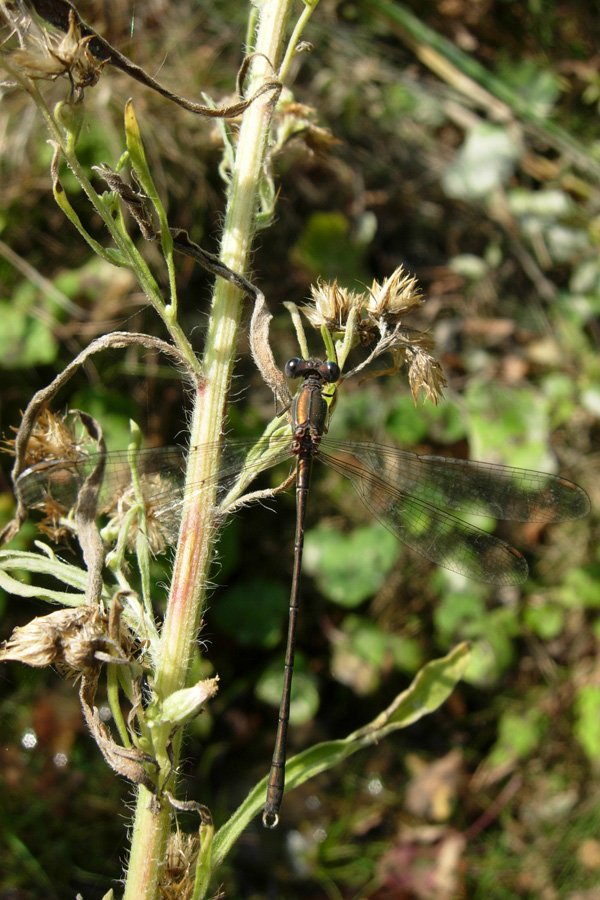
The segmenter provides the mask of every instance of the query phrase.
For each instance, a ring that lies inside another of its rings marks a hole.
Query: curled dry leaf
[[[233,104],[219,108],[204,105],[186,99],[169,90],[154,79],[141,67],[135,64],[81,19],[74,5],[68,0],[27,0],[28,4],[44,20],[67,34],[75,27],[80,40],[86,41],[85,51],[91,54],[98,72],[107,63],[118,68],[139,82],[190,112],[210,118],[233,118],[245,111],[256,99],[267,93],[271,94],[270,102],[271,108],[275,105],[281,91],[281,83],[274,78],[266,80],[249,99],[240,99]],[[22,29],[28,23],[20,23]]]
[[[134,345],[139,345],[163,354],[181,370],[182,376],[197,387],[201,377],[200,371],[192,368],[188,359],[175,347],[157,338],[148,335],[130,332],[112,332],[93,341],[59,373],[49,385],[37,392],[30,401],[25,411],[14,442],[15,463],[11,474],[14,485],[27,465],[27,456],[29,440],[39,417],[53,399],[59,389],[65,385],[86,360],[96,353],[109,349],[113,350]],[[28,509],[17,491],[17,509],[12,520],[0,530],[0,544],[10,541],[16,534],[27,517]]]
[[[157,234],[152,218],[149,200],[145,194],[135,190],[129,185],[115,172],[106,164],[91,167],[107,182],[111,191],[115,192],[119,197],[137,223],[143,236],[147,240],[156,240]]]
[[[125,747],[116,743],[110,731],[100,718],[98,710],[93,704],[96,692],[98,680],[98,672],[91,675],[83,675],[80,691],[80,698],[84,715],[88,726],[107,763],[119,774],[136,784],[143,784],[151,793],[155,793],[155,786],[147,771],[146,766],[157,766],[156,761],[147,754],[135,747]]]

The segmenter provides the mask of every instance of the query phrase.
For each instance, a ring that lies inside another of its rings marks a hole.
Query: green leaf
[[[590,258],[586,258],[575,264],[572,269],[569,284],[569,290],[574,294],[587,294],[596,314],[600,311],[600,260],[596,253]]]
[[[435,425],[438,433],[436,437],[443,440],[439,433],[445,431],[445,425],[448,424],[450,433],[447,437],[450,441],[464,437],[465,426],[461,423],[455,408],[450,404],[443,404],[437,407],[430,404],[415,406],[412,396],[407,393],[397,397],[386,422],[386,432],[393,441],[403,446],[411,447],[423,440],[433,431]]]
[[[347,615],[342,626],[337,632],[332,644],[331,672],[335,679],[351,688],[357,695],[366,696],[379,689],[380,674],[388,649],[387,635],[377,624],[363,617]]]
[[[53,362],[56,357],[58,346],[48,322],[40,318],[34,309],[31,313],[6,302],[0,302],[0,319],[2,323],[0,330],[0,366],[5,369],[31,368],[37,365],[44,365]]]
[[[311,720],[319,709],[320,698],[315,677],[310,673],[304,654],[296,653],[291,693],[290,720],[291,725],[301,725]],[[255,693],[259,700],[276,708],[280,705],[283,686],[284,672],[284,658],[280,657],[272,662],[267,668],[256,684]]]
[[[164,254],[168,258],[172,256],[173,248],[172,237],[169,230],[167,216],[154,182],[146,158],[140,131],[131,99],[125,105],[125,120],[126,142],[132,165],[143,190],[153,204],[160,219],[161,231],[161,241]]]
[[[587,684],[578,689],[575,701],[574,708],[576,719],[574,725],[574,734],[591,762],[597,765],[600,759],[600,687],[593,684]]]
[[[510,210],[513,215],[521,217],[531,217],[553,221],[573,214],[575,210],[575,203],[566,192],[556,189],[539,190],[533,191],[519,186],[507,192],[507,198]]]
[[[365,238],[356,240],[351,233],[349,221],[341,212],[317,212],[310,216],[304,229],[290,255],[293,263],[306,268],[316,276],[332,281],[337,278],[343,285],[351,286],[356,282],[360,284],[359,290],[364,290],[364,284],[370,281],[364,261],[366,248],[370,244],[372,235],[368,233]]]
[[[466,582],[463,590],[446,590],[440,592],[442,597],[434,613],[434,621],[442,641],[448,645],[460,639],[471,640],[471,660],[464,677],[465,682],[482,687],[491,687],[514,658],[514,637],[520,633],[519,623],[514,609],[503,607],[489,611],[484,600],[488,590],[485,586]],[[447,574],[441,572],[436,580],[440,582]]]
[[[158,200],[158,194],[146,158],[141,134],[131,99],[126,102],[125,109],[125,127],[127,147],[133,168],[140,184],[146,195],[154,202]]]
[[[381,588],[398,555],[398,541],[381,525],[371,525],[358,528],[346,535],[327,525],[322,525],[307,532],[305,537],[304,570],[314,577],[319,589],[327,599],[347,608],[354,608]]]
[[[344,620],[342,632],[349,637],[349,645],[355,654],[374,666],[382,666],[387,648],[388,636],[377,624],[365,618],[354,615],[350,615]]]
[[[465,141],[451,165],[447,168],[442,177],[442,185],[447,196],[460,198],[462,200],[475,200],[485,197],[498,187],[506,184],[513,172],[521,151],[518,143],[506,128],[488,123],[477,124],[470,130]]]
[[[548,728],[548,717],[543,713],[532,706],[523,713],[517,713],[511,710],[504,713],[499,722],[499,734],[498,739],[487,761],[489,766],[503,766],[513,762],[517,759],[523,759],[529,756],[539,745]]]
[[[531,630],[535,634],[542,640],[546,641],[554,639],[560,635],[563,629],[565,616],[564,611],[560,606],[550,603],[543,603],[543,605],[537,606],[528,605],[523,612],[523,618],[524,622]]]
[[[422,652],[418,641],[385,631],[376,623],[357,615],[349,614],[345,618],[341,627],[337,630],[335,639],[332,643],[332,653],[331,670],[334,677],[341,683],[349,686],[356,693],[362,696],[372,694],[379,686],[381,669],[392,662],[395,668],[414,674],[422,663]]]
[[[463,674],[469,661],[469,649],[467,644],[461,644],[445,657],[431,662],[422,668],[407,690],[398,695],[389,707],[377,716],[372,722],[343,739],[325,742],[314,746],[291,758],[286,764],[286,791],[298,786],[311,778],[335,766],[359,750],[376,743],[395,730],[407,727],[438,708],[448,697]],[[267,781],[266,776],[256,786],[215,837],[212,863],[213,871],[219,868],[228,852],[252,819],[264,807]]]
[[[464,681],[481,689],[489,689],[496,684],[500,676],[514,657],[513,645],[506,633],[500,630],[495,635],[490,627],[488,638],[484,636],[471,642],[471,661],[464,677]]]
[[[78,215],[70,204],[64,189],[60,181],[56,180],[53,185],[53,192],[55,200],[67,218],[68,218],[95,253],[103,259],[115,266],[122,266],[126,264],[125,258],[122,252],[116,248],[105,248],[92,237],[85,228]]]
[[[588,566],[568,570],[564,582],[557,590],[555,595],[565,608],[570,609],[574,608],[581,609],[596,609],[600,607],[600,564],[592,564]]]
[[[547,400],[540,392],[530,387],[508,390],[493,383],[473,380],[464,395],[470,415],[469,439],[473,458],[508,464],[515,467],[536,469],[542,471],[554,471],[555,461],[548,448],[548,439],[550,427]]]
[[[549,116],[561,93],[561,79],[550,67],[542,67],[532,60],[524,59],[505,58],[498,67],[498,74],[503,82],[514,89],[535,115],[541,118]]]
[[[64,563],[46,546],[37,542],[43,552],[17,551],[8,549],[0,551],[0,587],[17,596],[36,598],[70,607],[78,607],[86,602],[87,572],[74,566]],[[58,591],[32,584],[26,584],[16,579],[12,573],[21,571],[52,576],[62,583],[77,591]]]
[[[444,642],[451,642],[457,638],[474,637],[480,633],[481,625],[477,624],[475,628],[473,623],[480,623],[485,619],[486,610],[483,592],[479,585],[466,582],[463,590],[444,590],[441,594],[441,598],[434,611],[434,620],[437,631],[441,635]]]
[[[217,602],[211,615],[214,623],[224,632],[241,644],[268,649],[278,645],[282,638],[283,625],[288,605],[288,592],[281,584],[265,579],[250,579],[226,592]]]

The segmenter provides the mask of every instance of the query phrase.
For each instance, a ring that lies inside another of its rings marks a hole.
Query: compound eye
[[[337,382],[339,379],[341,374],[339,366],[336,362],[331,361],[327,361],[322,368],[327,372],[322,374],[328,382],[331,383]]]
[[[285,365],[284,370],[286,377],[292,378],[297,377],[296,372],[298,367],[302,361],[300,358],[293,358],[288,361]]]

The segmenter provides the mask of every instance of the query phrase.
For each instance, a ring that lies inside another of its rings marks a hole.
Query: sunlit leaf
[[[484,197],[498,187],[507,183],[521,152],[519,144],[506,128],[488,123],[480,123],[470,130],[464,143],[453,162],[446,170],[442,178],[442,184],[447,196],[473,200]]]
[[[319,709],[320,697],[315,677],[309,671],[303,654],[297,652],[295,661],[294,674],[291,691],[290,724],[295,725],[301,725],[311,720]],[[258,699],[278,709],[281,699],[283,684],[284,662],[282,657],[271,663],[256,683],[255,692]]]
[[[1,302],[0,307],[0,318],[2,325],[0,332],[0,366],[5,369],[28,368],[53,362],[57,353],[58,345],[53,335],[50,322],[40,318],[34,310],[30,312],[16,308],[10,303]]]
[[[554,639],[560,635],[564,626],[565,614],[563,609],[558,605],[549,603],[545,603],[539,606],[533,605],[528,605],[523,612],[523,620],[527,627],[542,640],[546,641]]]
[[[493,383],[473,379],[464,395],[470,415],[469,424],[470,445],[473,458],[503,463],[518,468],[526,468],[551,472],[556,470],[556,464],[548,448],[548,439],[550,427],[547,402],[540,392],[530,387],[523,387],[509,390]]]
[[[305,538],[304,569],[314,577],[321,593],[330,600],[344,607],[355,607],[372,595],[382,586],[398,555],[398,542],[384,527],[376,525],[361,527],[347,534],[324,525],[308,531]]]
[[[498,739],[487,761],[490,766],[503,765],[516,760],[525,758],[535,751],[547,730],[549,723],[546,715],[541,710],[530,708],[521,713],[510,709],[500,717],[498,729]]]

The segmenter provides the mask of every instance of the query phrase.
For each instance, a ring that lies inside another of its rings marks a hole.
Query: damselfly
[[[305,517],[311,467],[314,456],[348,479],[365,505],[401,542],[434,563],[474,579],[498,585],[516,585],[527,579],[528,567],[523,555],[508,543],[447,512],[443,507],[466,513],[509,520],[545,523],[573,520],[587,515],[591,506],[585,490],[560,476],[491,464],[416,453],[362,441],[339,441],[326,437],[328,414],[327,392],[331,393],[340,375],[338,363],[293,359],[286,364],[286,376],[304,379],[292,403],[292,429],[264,436],[258,441],[232,441],[226,445],[218,478],[215,518],[219,519],[250,496],[243,493],[258,472],[295,457],[297,501],[295,547],[283,689],[276,740],[262,821],[271,828],[277,824],[284,788],[286,739],[289,717]],[[137,452],[134,463],[146,507],[146,525],[159,531],[163,545],[174,541],[187,455],[176,447]],[[65,515],[76,505],[78,492],[99,459],[94,454],[77,459],[40,462],[25,470],[17,479],[16,488],[25,505]],[[134,505],[129,453],[106,454],[105,479],[97,512],[112,515],[119,505]],[[188,452],[206,452],[206,446]],[[199,485],[195,495],[209,485]]]

